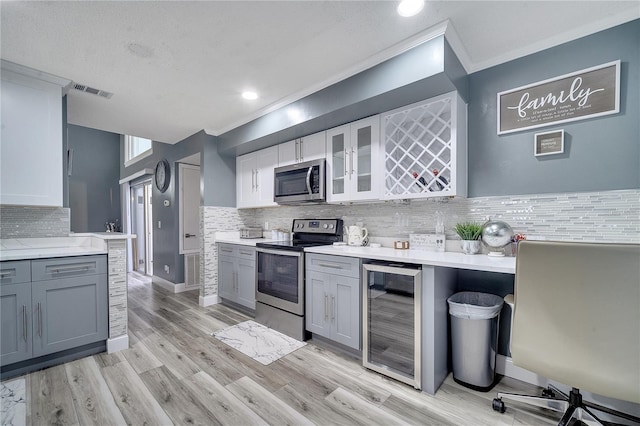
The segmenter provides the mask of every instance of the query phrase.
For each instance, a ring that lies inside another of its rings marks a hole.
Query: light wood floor
[[[220,305],[204,308],[197,306],[198,293],[190,292],[175,295],[153,287],[135,274],[129,278],[129,321],[130,349],[112,354],[100,354],[26,375],[27,424],[92,425],[168,425],[172,424],[235,425],[331,425],[384,425],[403,424],[426,425],[540,425],[553,424],[543,410],[528,408],[524,411],[510,407],[504,415],[493,411],[490,406],[496,390],[535,393],[537,388],[506,377],[489,394],[471,391],[455,383],[450,375],[434,397],[364,369],[359,361],[311,343],[266,367],[211,337],[211,332],[248,319],[245,315]]]

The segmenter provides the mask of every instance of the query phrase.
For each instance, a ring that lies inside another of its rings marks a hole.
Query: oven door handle
[[[302,252],[290,251],[282,250],[278,250],[262,248],[256,248],[256,252],[259,253],[272,254],[277,255],[281,255],[295,257],[300,257],[304,254]]]
[[[312,166],[308,168],[308,169],[306,177],[306,185],[308,192],[309,195],[313,195],[311,185],[311,176],[313,168],[313,166]]]

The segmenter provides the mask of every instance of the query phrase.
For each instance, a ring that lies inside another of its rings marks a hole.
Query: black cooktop
[[[305,248],[326,245],[330,245],[334,242],[343,241],[343,223],[341,219],[294,219],[292,229],[294,237],[292,241],[283,241],[261,242],[256,243],[256,247],[278,250],[297,251],[301,252]]]
[[[256,243],[256,247],[263,248],[268,248],[281,250],[296,251],[303,251],[305,248],[332,244],[332,242],[313,242],[305,241],[301,242],[289,241],[275,241],[271,242],[260,242]]]

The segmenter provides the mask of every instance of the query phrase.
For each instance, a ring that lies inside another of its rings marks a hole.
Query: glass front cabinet
[[[378,174],[375,166],[378,162],[379,142],[379,124],[380,116],[376,115],[328,130],[326,135],[327,147],[327,202],[332,203],[357,202],[378,199],[380,195],[378,190],[379,186],[378,180],[382,177]]]

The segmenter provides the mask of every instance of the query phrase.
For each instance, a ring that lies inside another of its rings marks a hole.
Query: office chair
[[[498,393],[493,402],[493,410],[505,412],[503,399],[516,401],[564,413],[558,424],[563,426],[578,421],[591,425],[601,425],[602,421],[593,413],[592,408],[640,424],[640,418],[582,400],[580,389],[604,396],[640,404],[640,245],[569,242],[523,241],[519,243],[516,261],[515,292],[515,304],[512,317],[511,350],[513,364],[550,379],[573,387],[568,396],[551,386],[543,391],[540,397],[502,393]]]

